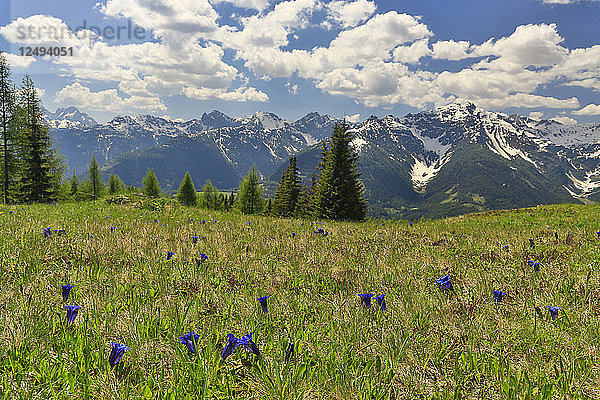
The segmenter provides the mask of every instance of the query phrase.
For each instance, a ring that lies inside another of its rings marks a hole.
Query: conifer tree
[[[20,91],[19,107],[20,117],[19,123],[22,127],[21,142],[21,161],[20,192],[22,200],[26,202],[49,202],[55,200],[59,193],[63,170],[62,160],[51,146],[51,140],[49,134],[49,127],[43,123],[44,113],[36,89],[30,77],[26,75],[23,80],[22,87]]]
[[[176,198],[181,204],[188,206],[196,206],[197,202],[197,194],[191,177],[187,171],[180,185]]]
[[[87,188],[90,195],[91,199],[95,200],[99,198],[104,194],[105,188],[101,178],[102,173],[100,171],[99,166],[94,156],[91,157],[90,162],[88,169],[88,173]]]
[[[161,189],[157,178],[152,169],[149,169],[146,174],[142,181],[142,189],[143,193],[147,195],[148,197],[155,198],[159,197],[161,193]]]
[[[112,195],[121,193],[124,189],[125,185],[118,175],[114,174],[111,174],[111,175],[108,182],[108,193]]]
[[[314,194],[314,217],[338,220],[350,220],[359,221],[365,219],[367,212],[367,206],[364,196],[364,188],[359,179],[360,175],[358,172],[359,156],[350,144],[354,136],[349,133],[347,124],[336,124],[331,139],[328,144],[324,147],[319,168],[319,175]]]
[[[70,180],[70,186],[69,195],[74,198],[77,198],[79,194],[79,181],[78,177],[74,171],[73,174]]]
[[[218,189],[214,187],[209,179],[208,179],[203,187],[201,195],[201,203],[202,207],[209,209],[219,209],[219,200],[218,196],[219,194]]]
[[[18,141],[16,125],[17,119],[17,106],[16,102],[15,89],[10,78],[10,69],[7,60],[2,51],[0,51],[0,123],[1,145],[2,174],[0,178],[2,182],[2,201],[6,204],[10,203],[14,197],[14,189],[16,185],[18,168],[17,149]]]
[[[275,198],[273,202],[272,211],[274,215],[290,217],[296,215],[297,207],[302,185],[297,166],[296,156],[294,155],[290,157],[288,168],[282,173],[281,180],[275,194]]]
[[[260,184],[260,178],[253,164],[251,169],[241,182],[238,191],[237,200],[238,206],[242,213],[247,214],[257,214],[262,212],[263,208],[262,188]]]

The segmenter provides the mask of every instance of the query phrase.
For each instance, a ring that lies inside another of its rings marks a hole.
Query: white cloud
[[[231,3],[235,6],[241,8],[251,9],[255,9],[261,11],[265,10],[269,5],[269,0],[212,0],[213,4],[223,3],[224,2]]]
[[[495,110],[511,107],[526,108],[542,108],[565,109],[570,109],[579,108],[580,106],[578,99],[574,97],[567,99],[559,99],[552,97],[541,96],[523,93],[517,93],[503,98],[491,99],[465,99],[473,102],[484,108]]]
[[[269,100],[268,95],[252,87],[245,87],[239,88],[233,91],[226,91],[222,89],[198,88],[186,87],[183,92],[187,97],[201,100],[216,99],[231,101],[244,101],[265,102]]]
[[[579,110],[571,112],[573,113],[571,114],[578,115],[600,115],[600,103],[599,105],[593,104],[588,104],[588,105]]]
[[[367,0],[357,0],[350,2],[343,0],[333,1],[327,4],[326,7],[328,14],[328,19],[327,26],[331,27],[331,22],[344,28],[351,28],[356,26],[360,23],[369,18],[376,11],[377,7],[373,1]]]
[[[287,82],[285,85],[285,86],[290,94],[296,95],[298,91],[298,85],[296,84],[292,84],[291,82]]]
[[[36,61],[34,57],[26,56],[20,56],[15,54],[7,53],[2,53],[5,57],[8,63],[11,68],[26,68]]]
[[[83,86],[77,82],[67,86],[59,91],[56,95],[57,103],[73,105],[79,108],[83,108],[94,111],[105,111],[120,112],[124,109],[134,110],[157,111],[165,111],[166,107],[159,98],[132,96],[125,99],[121,98],[115,89],[111,89],[93,92],[87,87]]]
[[[355,115],[348,116],[344,116],[345,121],[347,121],[351,123],[356,123],[360,122],[360,114],[353,114]]]
[[[586,78],[588,79],[575,80],[568,82],[564,83],[564,85],[569,86],[578,86],[586,88],[589,88],[597,92],[600,92],[600,79],[596,78]]]
[[[537,111],[533,111],[529,113],[529,118],[533,119],[534,120],[541,120],[544,114],[543,112]]]
[[[433,52],[432,57],[437,59],[454,60],[461,60],[469,57],[467,51],[471,44],[467,41],[461,41],[457,42],[453,40],[449,40],[447,41],[439,41],[432,44]]]
[[[409,46],[399,46],[394,49],[392,53],[394,61],[409,64],[417,64],[420,59],[431,54],[431,50],[430,50],[428,45],[429,39],[427,38],[425,39],[417,40]]]
[[[575,125],[579,122],[573,118],[566,116],[558,116],[550,119],[552,121],[558,122],[564,125]]]

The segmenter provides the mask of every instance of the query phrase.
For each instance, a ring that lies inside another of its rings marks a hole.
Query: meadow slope
[[[153,209],[99,202],[91,203],[0,207],[0,395],[4,398],[44,399],[49,398],[273,399],[552,398],[600,398],[600,232],[600,205],[563,205],[484,213],[427,222],[320,223],[216,212],[167,204]],[[220,356],[229,332],[238,337],[251,332],[262,356],[258,357],[239,347],[223,362]],[[74,323],[68,324],[60,285],[74,284],[68,304],[83,305]],[[375,300],[369,310],[361,305],[358,293],[386,294],[387,311],[381,311]],[[108,365],[111,341],[131,347],[114,369]],[[193,356],[178,338],[193,329],[199,336]],[[454,290],[444,290],[435,281],[448,274]],[[286,364],[284,357],[289,342],[295,342],[295,353]],[[256,298],[268,295],[268,313],[264,314]],[[500,304],[494,303],[493,289],[508,293]],[[45,237],[42,230],[49,227],[66,231]],[[547,306],[563,307],[553,321]],[[540,262],[538,273],[528,261]],[[197,262],[202,252],[209,259]],[[319,227],[330,234],[314,233]]]

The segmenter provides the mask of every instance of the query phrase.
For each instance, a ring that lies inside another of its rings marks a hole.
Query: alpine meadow
[[[357,0],[89,0],[56,2],[0,0],[0,400],[24,399],[295,400],[506,400],[600,399],[600,0],[504,0],[500,2]]]

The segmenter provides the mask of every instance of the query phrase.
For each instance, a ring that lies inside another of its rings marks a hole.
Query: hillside
[[[168,203],[164,205],[139,202],[117,206],[102,202],[0,208],[2,278],[0,320],[0,392],[7,398],[55,397],[148,398],[416,398],[599,398],[600,310],[600,205],[563,205],[484,213],[418,223],[370,221],[362,224],[284,220],[184,208]],[[239,347],[223,362],[221,355],[231,333],[238,339],[250,332],[260,354],[259,358]],[[73,323],[67,324],[60,285],[74,284],[68,304],[83,305]],[[115,368],[109,367],[110,342],[122,343],[129,348]],[[370,308],[364,308],[358,294],[385,294],[386,311],[373,299]],[[179,338],[191,330],[199,334],[192,355]],[[435,281],[449,275],[453,290],[446,290]],[[264,314],[256,298],[268,295],[268,313]],[[296,344],[287,364],[283,361],[290,342]],[[494,301],[493,290],[507,293],[500,303]],[[548,307],[561,307],[554,320]],[[46,238],[42,232],[48,226],[55,230]],[[329,235],[314,233],[322,227]],[[199,262],[201,252],[209,258]]]

